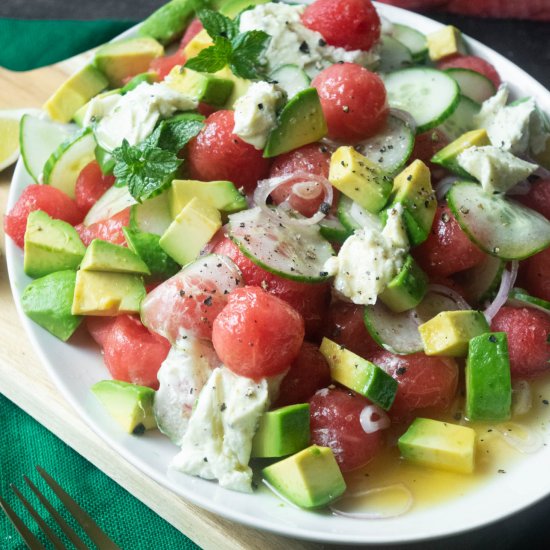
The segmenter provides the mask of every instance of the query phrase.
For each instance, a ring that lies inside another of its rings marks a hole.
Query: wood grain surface
[[[11,400],[105,473],[204,549],[242,550],[247,549],[278,550],[308,550],[326,548],[322,545],[292,540],[244,527],[222,519],[187,502],[149,478],[122,458],[102,441],[74,412],[68,403],[55,387],[34,352],[17,316],[10,289],[6,267],[4,233],[0,227],[0,392]],[[0,68],[0,109],[40,107],[47,98],[72,71],[84,62],[80,56],[54,66],[23,73],[14,73]],[[13,168],[0,173],[0,212],[5,212],[6,205]]]

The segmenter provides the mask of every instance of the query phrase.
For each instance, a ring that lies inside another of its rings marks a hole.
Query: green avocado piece
[[[235,85],[233,80],[219,77],[213,74],[197,72],[193,70],[182,67],[177,67],[170,72],[165,82],[167,86],[177,91],[190,96],[200,102],[219,107],[223,107],[231,95]]]
[[[267,159],[298,148],[304,145],[315,142],[327,135],[327,125],[316,88],[308,88],[296,94],[284,107],[278,117],[278,124],[269,134],[263,155]]]
[[[221,4],[219,11],[224,15],[231,18],[235,18],[237,15],[245,9],[250,7],[254,7],[263,4],[267,3],[271,0],[227,0]]]
[[[337,382],[362,395],[385,410],[390,409],[397,391],[397,381],[378,366],[346,349],[342,346],[324,336],[320,347],[320,351],[328,362],[332,379]]]
[[[447,311],[441,312],[428,321],[420,325],[418,329],[424,348],[424,353],[429,356],[436,355],[459,357],[465,357],[468,352],[468,343],[473,338],[489,331],[489,326],[485,317],[480,311],[470,310],[461,310],[457,311]]]
[[[175,218],[188,203],[195,197],[200,199],[221,212],[228,214],[234,213],[248,208],[246,197],[240,193],[232,182],[226,181],[212,181],[206,182],[195,180],[173,180],[171,187],[168,193],[168,199],[172,218]]]
[[[472,338],[469,343],[469,348],[466,366],[466,416],[469,420],[494,421],[504,421],[510,417],[512,395],[510,365],[506,332],[488,333]]]
[[[153,38],[147,37],[138,37],[112,42],[105,44],[98,49],[95,55],[94,62],[95,66],[106,75],[112,87],[121,87],[125,78],[131,76],[147,71],[152,60],[164,54],[164,49],[162,45]]]
[[[54,219],[40,209],[29,214],[24,239],[24,270],[27,275],[34,278],[40,277],[57,271],[68,270],[76,270],[83,258],[86,248],[74,227],[65,221]]]
[[[92,98],[107,87],[109,83],[105,74],[99,69],[91,65],[87,65],[64,82],[45,103],[43,107],[52,120],[65,123],[70,121],[78,110],[82,107]]]
[[[310,439],[310,408],[308,403],[291,405],[264,413],[260,419],[259,426],[252,443],[252,457],[259,457],[264,458],[285,456],[296,453],[309,445]]]
[[[178,272],[181,268],[161,247],[159,243],[161,237],[155,234],[127,228],[123,228],[123,232],[125,236],[129,248],[141,258],[147,266],[150,272],[150,279],[155,280],[163,280],[172,276]]]
[[[268,483],[283,496],[298,506],[307,509],[326,506],[343,494],[346,489],[346,485],[339,467],[330,448],[313,445],[283,460],[270,465],[262,470],[263,476]]]
[[[72,269],[51,273],[32,282],[25,288],[21,299],[22,309],[29,318],[58,338],[65,341],[71,336],[81,323],[82,317],[74,315],[71,311],[75,286],[76,272]]]
[[[111,316],[128,313],[139,313],[141,302],[147,293],[141,276],[134,274],[92,271],[82,270],[77,271],[71,312],[75,315]]]
[[[141,435],[145,430],[156,428],[157,426],[153,411],[155,391],[151,388],[117,380],[104,380],[92,385],[91,390],[106,410],[125,432],[136,435]]]
[[[385,305],[395,312],[402,312],[416,307],[422,300],[427,292],[428,282],[428,277],[419,266],[411,255],[408,255],[400,272],[393,278],[379,297]]]
[[[81,264],[81,270],[120,273],[129,273],[145,275],[149,275],[150,273],[147,266],[139,256],[126,247],[102,240],[98,239],[94,239],[90,244],[87,249]]]
[[[460,473],[472,473],[474,469],[475,448],[476,434],[472,428],[425,418],[416,418],[403,435],[398,439],[398,447],[403,458],[420,465]]]

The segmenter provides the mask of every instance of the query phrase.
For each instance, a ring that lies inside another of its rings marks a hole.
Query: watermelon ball
[[[42,210],[50,216],[67,222],[72,225],[78,224],[83,219],[83,214],[73,199],[62,191],[49,185],[43,185],[33,184],[26,187],[13,207],[4,218],[4,229],[6,234],[11,237],[17,246],[23,248],[28,215],[32,212],[38,210]]]
[[[307,7],[302,17],[303,24],[311,30],[319,32],[328,44],[348,50],[362,50],[367,51],[380,39],[381,25],[380,19],[375,8],[370,0],[317,0]]]
[[[222,362],[236,374],[256,380],[281,374],[288,369],[300,351],[304,337],[304,322],[299,313],[287,303],[257,287],[246,286],[233,291],[228,298],[228,303],[215,320],[213,326],[212,339],[215,350]]]
[[[494,84],[495,88],[499,87],[501,83],[500,77],[497,71],[493,65],[480,57],[474,56],[455,55],[438,63],[438,69],[443,70],[453,68],[459,68],[468,69],[479,73],[486,77]]]
[[[290,369],[283,379],[279,389],[279,396],[274,406],[276,408],[294,404],[307,402],[314,394],[318,390],[327,386],[331,383],[330,368],[325,358],[321,353],[317,345],[310,342],[304,341],[298,355],[292,363]]]
[[[491,322],[491,331],[507,333],[511,373],[513,378],[533,378],[545,373],[550,369],[550,316],[544,312],[531,308],[518,308],[503,306]]]
[[[380,430],[373,433],[367,434],[363,429],[360,422],[360,414],[365,407],[372,403],[366,399],[352,392],[341,388],[326,388],[319,391],[309,400],[310,408],[310,419],[311,443],[321,446],[330,447],[342,471],[347,472],[361,467],[369,463],[383,446],[383,435]]]
[[[547,249],[527,259],[525,263],[526,266],[523,273],[524,284],[529,293],[539,298],[550,301],[550,248]]]
[[[75,187],[75,201],[80,210],[86,214],[97,201],[115,182],[115,177],[112,175],[107,175],[103,174],[98,163],[94,160],[85,166],[78,175]]]
[[[187,155],[189,170],[191,178],[203,181],[226,180],[233,182],[238,188],[243,187],[246,193],[253,192],[259,180],[266,178],[269,172],[270,160],[263,158],[262,153],[233,133],[234,125],[234,111],[222,110],[212,114],[206,119],[204,129],[187,145]]]
[[[320,72],[312,81],[312,86],[317,89],[328,128],[328,136],[333,140],[355,143],[376,134],[386,122],[389,111],[388,107],[385,87],[380,77],[367,69],[355,63],[343,63],[333,65]]]

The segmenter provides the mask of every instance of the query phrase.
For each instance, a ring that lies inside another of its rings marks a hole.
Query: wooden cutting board
[[[318,544],[297,541],[244,527],[220,518],[193,505],[153,481],[127,462],[108,446],[75,414],[68,403],[55,387],[37,357],[19,321],[9,286],[6,267],[3,228],[0,228],[0,391],[10,399],[105,473],[204,549],[209,550],[236,550],[251,549],[274,550],[309,550],[326,547]],[[89,53],[52,66],[24,73],[14,73],[0,68],[0,109],[39,107],[69,74],[82,65]],[[13,168],[0,173],[0,212],[5,212],[6,205]]]

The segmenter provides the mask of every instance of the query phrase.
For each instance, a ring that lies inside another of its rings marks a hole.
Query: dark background
[[[452,15],[439,12],[422,13],[446,24],[453,24],[464,32],[496,50],[527,71],[546,87],[550,89],[550,23],[523,21],[482,19]],[[482,529],[463,535],[432,542],[406,546],[411,550],[463,550],[527,550],[550,549],[550,496],[536,505],[520,513]],[[0,18],[40,19],[114,19],[139,20],[144,18],[165,1],[161,0],[82,0],[78,2],[71,0],[0,0]],[[541,472],[541,476],[550,475],[550,466],[548,472]]]

